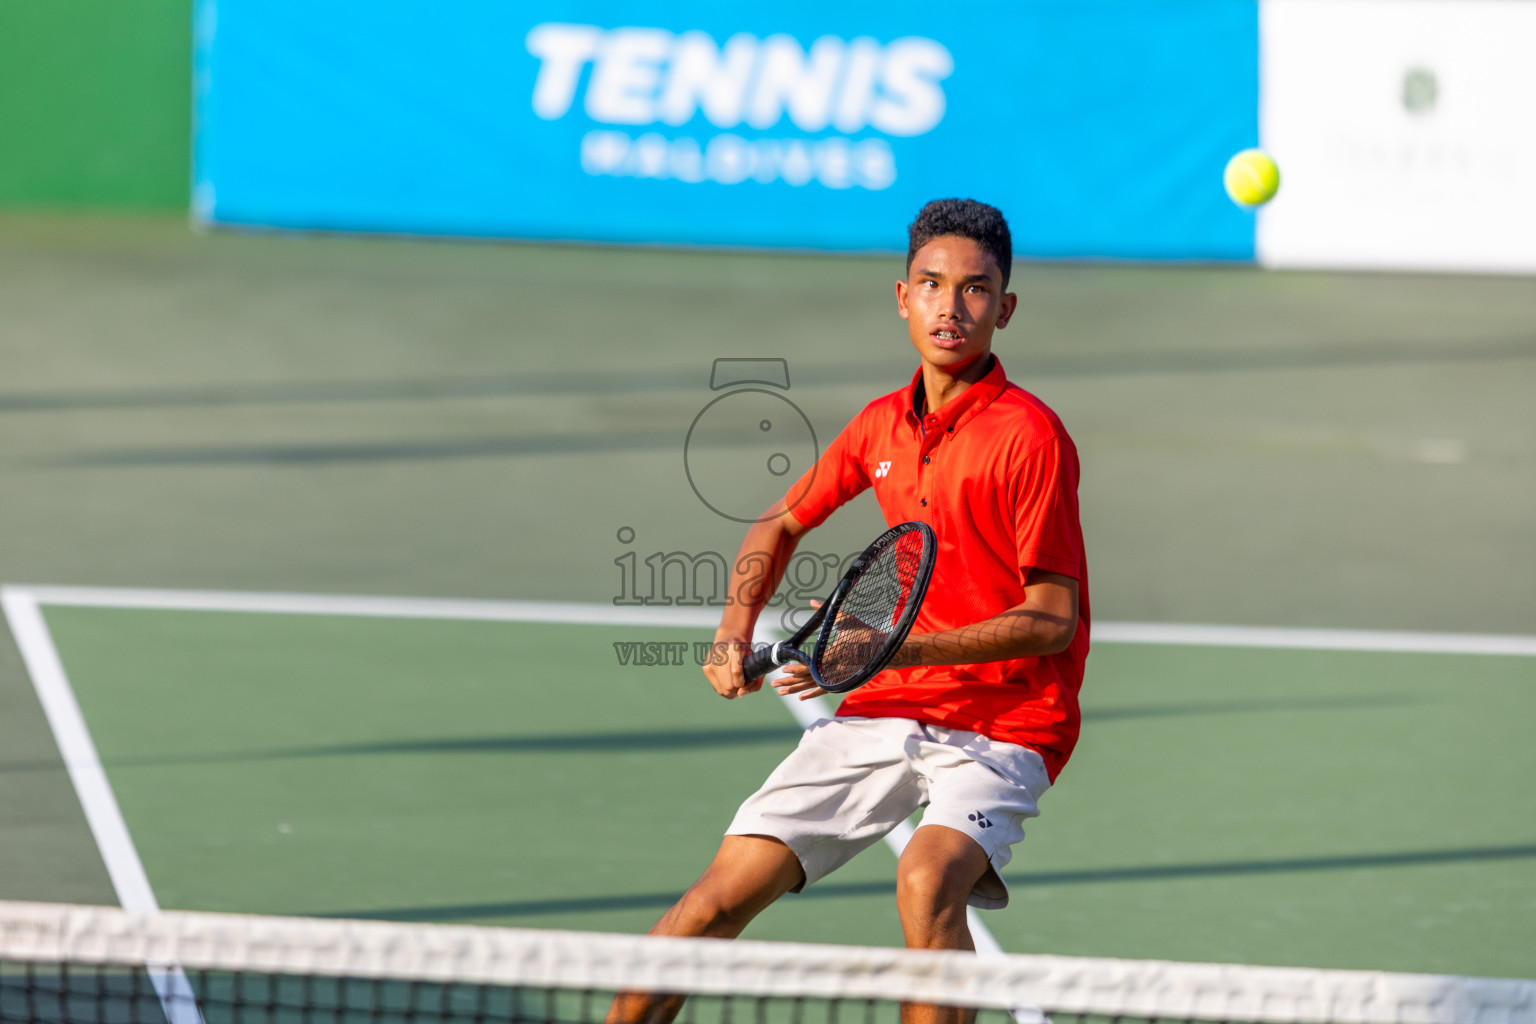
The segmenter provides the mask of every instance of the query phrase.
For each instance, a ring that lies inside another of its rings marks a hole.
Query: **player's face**
[[[1006,325],[1016,306],[1016,295],[1002,291],[1002,274],[994,258],[972,239],[946,235],[931,240],[915,254],[907,279],[897,282],[898,313],[908,321],[909,336],[924,362],[953,373],[963,369],[989,353],[993,331]]]

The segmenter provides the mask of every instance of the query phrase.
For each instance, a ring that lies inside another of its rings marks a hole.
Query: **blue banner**
[[[904,250],[906,223],[931,198],[966,195],[999,205],[1009,217],[1020,257],[1251,260],[1254,219],[1224,197],[1220,172],[1231,153],[1258,142],[1258,0],[1035,0],[943,16],[911,0],[740,6],[682,0],[648,8],[597,0],[524,4],[495,0],[201,0],[198,10],[194,214],[213,224],[618,242],[866,250]]]

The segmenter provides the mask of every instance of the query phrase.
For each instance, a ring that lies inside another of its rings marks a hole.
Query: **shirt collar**
[[[992,353],[992,365],[987,374],[927,419],[927,425],[952,431],[971,419],[1005,391],[1008,383],[1004,370],[999,359]],[[923,381],[923,371],[920,365],[907,389],[907,419],[915,426],[923,419],[917,414],[918,400]]]

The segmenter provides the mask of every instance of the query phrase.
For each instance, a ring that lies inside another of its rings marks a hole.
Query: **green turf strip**
[[[360,915],[632,931],[643,930],[704,865],[733,810],[795,740],[790,716],[768,695],[727,704],[706,691],[694,668],[619,667],[611,643],[630,639],[696,639],[691,631],[52,608],[47,616],[154,888],[166,907]],[[1007,872],[1015,903],[985,918],[1006,950],[1528,976],[1536,935],[1536,830],[1530,815],[1535,755],[1525,739],[1536,703],[1536,663],[1532,659],[1102,646],[1091,656],[1083,743]],[[890,944],[898,941],[889,852],[876,848],[807,894],[773,907],[748,933],[757,937]]]

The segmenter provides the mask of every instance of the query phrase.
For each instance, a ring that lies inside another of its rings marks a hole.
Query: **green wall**
[[[191,0],[0,0],[0,205],[185,209],[189,189]]]

